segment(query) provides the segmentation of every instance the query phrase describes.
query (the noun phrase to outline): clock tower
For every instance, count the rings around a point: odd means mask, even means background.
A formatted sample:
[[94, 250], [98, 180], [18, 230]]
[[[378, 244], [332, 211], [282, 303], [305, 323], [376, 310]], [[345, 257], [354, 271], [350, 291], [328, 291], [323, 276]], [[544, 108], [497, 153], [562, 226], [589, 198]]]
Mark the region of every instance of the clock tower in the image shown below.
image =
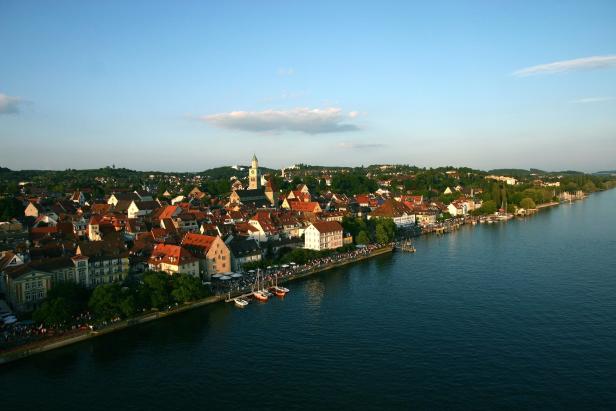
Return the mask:
[[258, 161], [257, 156], [253, 154], [252, 162], [251, 163], [251, 167], [249, 171], [249, 185], [248, 189], [258, 189], [260, 185], [261, 177], [258, 168]]

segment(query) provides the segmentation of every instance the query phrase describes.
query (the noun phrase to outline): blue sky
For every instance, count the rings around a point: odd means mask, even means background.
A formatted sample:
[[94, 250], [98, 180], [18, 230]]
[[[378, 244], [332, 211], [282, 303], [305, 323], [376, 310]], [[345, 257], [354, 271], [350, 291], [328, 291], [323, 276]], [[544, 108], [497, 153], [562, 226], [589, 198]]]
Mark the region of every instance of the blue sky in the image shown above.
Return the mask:
[[461, 165], [487, 169], [501, 167], [596, 170], [616, 167], [616, 1], [461, 2], [281, 2], [33, 2], [1, 0], [0, 9], [0, 165], [16, 169], [39, 168], [90, 168], [113, 165], [145, 170], [197, 171], [220, 165], [247, 163], [254, 151], [263, 165], [277, 167], [298, 163], [352, 165], [380, 163], [404, 163], [422, 166]]

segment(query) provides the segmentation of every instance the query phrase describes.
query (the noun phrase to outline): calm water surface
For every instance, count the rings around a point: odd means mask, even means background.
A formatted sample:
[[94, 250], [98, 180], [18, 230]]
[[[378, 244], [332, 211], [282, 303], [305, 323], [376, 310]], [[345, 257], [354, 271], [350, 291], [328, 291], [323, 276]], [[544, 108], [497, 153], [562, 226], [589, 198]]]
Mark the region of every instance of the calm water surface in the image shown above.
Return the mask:
[[538, 216], [509, 223], [466, 227], [451, 235], [417, 239], [417, 254], [392, 254], [290, 284], [291, 293], [283, 300], [252, 304], [242, 311], [224, 303], [20, 361], [0, 369], [0, 403], [4, 409], [121, 409], [138, 410], [171, 409], [267, 409], [271, 408], [312, 409], [616, 409], [616, 190], [592, 196], [586, 201], [542, 211]]

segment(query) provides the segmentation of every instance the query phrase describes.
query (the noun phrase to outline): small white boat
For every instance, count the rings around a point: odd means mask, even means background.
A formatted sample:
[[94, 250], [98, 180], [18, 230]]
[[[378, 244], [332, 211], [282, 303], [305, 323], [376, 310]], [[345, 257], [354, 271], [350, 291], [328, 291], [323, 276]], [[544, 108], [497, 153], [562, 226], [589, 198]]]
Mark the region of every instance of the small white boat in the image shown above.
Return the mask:
[[237, 307], [243, 308], [246, 307], [249, 303], [247, 300], [240, 298], [236, 298], [235, 297], [234, 302]]

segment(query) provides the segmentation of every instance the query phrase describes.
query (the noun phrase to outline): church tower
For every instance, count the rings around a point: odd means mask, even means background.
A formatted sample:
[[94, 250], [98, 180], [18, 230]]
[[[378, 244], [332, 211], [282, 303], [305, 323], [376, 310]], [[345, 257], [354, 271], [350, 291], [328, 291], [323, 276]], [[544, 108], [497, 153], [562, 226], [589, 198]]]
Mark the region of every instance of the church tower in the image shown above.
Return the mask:
[[248, 189], [258, 189], [260, 186], [261, 177], [259, 172], [258, 165], [258, 161], [257, 157], [253, 153], [253, 156], [250, 170], [249, 171], [249, 185]]

